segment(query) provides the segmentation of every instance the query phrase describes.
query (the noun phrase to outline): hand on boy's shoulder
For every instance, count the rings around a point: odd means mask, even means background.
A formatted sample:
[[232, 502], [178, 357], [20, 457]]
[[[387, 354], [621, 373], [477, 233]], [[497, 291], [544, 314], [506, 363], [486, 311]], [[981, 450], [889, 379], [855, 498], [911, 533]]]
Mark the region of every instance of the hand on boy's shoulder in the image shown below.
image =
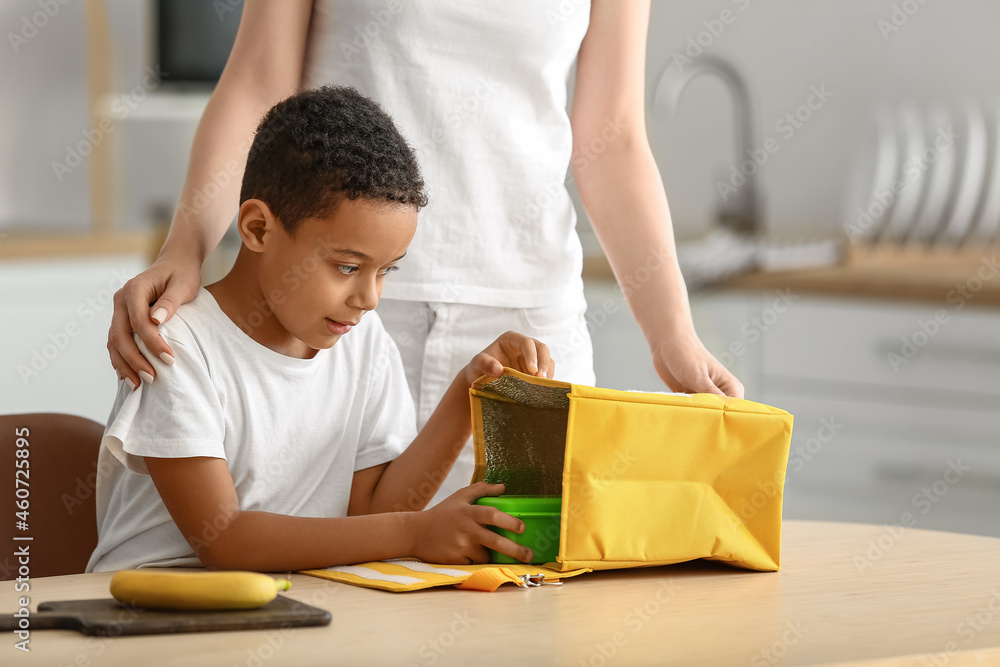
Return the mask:
[[[196, 337], [189, 324], [184, 317], [185, 305], [179, 308], [177, 313], [166, 322], [156, 325], [157, 331], [162, 338], [166, 340], [176, 355], [185, 350], [195, 350], [199, 348]], [[168, 359], [159, 357], [153, 353], [141, 339], [137, 333], [133, 332], [132, 336], [141, 353], [152, 366], [158, 376], [164, 369], [176, 363], [174, 356]]]
[[[157, 331], [161, 337], [168, 341], [172, 347], [174, 343], [179, 343], [190, 347], [196, 344], [196, 338], [183, 313], [184, 306], [182, 306], [174, 316], [164, 323], [156, 325]], [[136, 333], [133, 331], [133, 339], [136, 341], [144, 355], [148, 357], [149, 350], [141, 341]]]
[[514, 331], [508, 331], [500, 336], [482, 352], [477, 355], [465, 368], [465, 377], [470, 384], [483, 375], [498, 377], [502, 375], [504, 366], [532, 375], [551, 379], [554, 375], [555, 361], [551, 358], [548, 346], [538, 340]]

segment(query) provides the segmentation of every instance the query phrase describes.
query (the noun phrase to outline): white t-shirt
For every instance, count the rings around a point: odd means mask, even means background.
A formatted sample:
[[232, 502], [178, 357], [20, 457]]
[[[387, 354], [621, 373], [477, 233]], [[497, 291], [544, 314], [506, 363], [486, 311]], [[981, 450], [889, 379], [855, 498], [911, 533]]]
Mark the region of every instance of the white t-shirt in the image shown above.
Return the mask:
[[[201, 563], [172, 520], [146, 470], [142, 457], [214, 457], [226, 459], [243, 510], [262, 511], [305, 517], [346, 517], [353, 472], [394, 460], [416, 436], [414, 409], [397, 349], [374, 312], [367, 313], [356, 327], [329, 349], [321, 350], [310, 360], [280, 354], [254, 341], [226, 316], [208, 290], [202, 289], [194, 300], [184, 305], [159, 330], [175, 351], [175, 365], [167, 366], [139, 346], [156, 370], [156, 380], [131, 392], [122, 381], [100, 449], [96, 495], [99, 541], [87, 567], [88, 572], [132, 568], [142, 565], [197, 566]], [[211, 539], [214, 527], [206, 525], [203, 538]]]
[[383, 298], [507, 307], [550, 306], [582, 293], [582, 249], [575, 228], [576, 214], [565, 184], [572, 151], [572, 134], [567, 109], [567, 80], [590, 21], [590, 0], [389, 0], [380, 4], [364, 0], [315, 0], [301, 87], [311, 88], [326, 84], [351, 85], [383, 106], [415, 149], [427, 185], [429, 204], [423, 211], [406, 260], [384, 289]]

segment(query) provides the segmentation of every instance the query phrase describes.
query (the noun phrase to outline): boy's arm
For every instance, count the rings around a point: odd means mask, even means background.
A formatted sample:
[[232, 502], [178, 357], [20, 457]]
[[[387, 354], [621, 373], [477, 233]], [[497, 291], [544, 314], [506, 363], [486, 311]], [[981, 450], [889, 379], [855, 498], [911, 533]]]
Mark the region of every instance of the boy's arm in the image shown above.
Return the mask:
[[343, 518], [304, 518], [257, 511], [245, 512], [240, 510], [238, 497], [226, 461], [220, 458], [198, 457], [172, 459], [145, 457], [146, 466], [158, 492], [176, 524], [205, 566], [211, 569], [243, 569], [261, 571], [284, 571], [325, 567], [335, 564], [363, 562], [411, 555], [413, 551], [412, 524], [414, 515], [392, 514]]
[[469, 390], [473, 382], [483, 375], [501, 376], [504, 365], [530, 374], [552, 378], [555, 365], [545, 344], [516, 332], [507, 332], [476, 357], [456, 376], [428, 421], [407, 449], [390, 463], [356, 472], [353, 481], [348, 513], [352, 515], [417, 510], [423, 509], [437, 491], [472, 433]]
[[356, 472], [353, 479], [348, 515], [369, 514], [383, 512], [402, 512], [423, 509], [438, 490], [471, 434], [469, 390], [471, 383], [467, 382], [463, 370], [451, 384], [429, 420], [410, 445], [394, 461]]
[[441, 563], [488, 562], [487, 547], [529, 561], [532, 552], [485, 528], [486, 523], [521, 533], [524, 525], [518, 520], [493, 508], [468, 504], [477, 496], [500, 492], [502, 487], [483, 484], [471, 486], [429, 512], [388, 513], [340, 518], [297, 517], [266, 512], [240, 510], [238, 497], [225, 459], [207, 457], [169, 458], [143, 457], [159, 495], [182, 534], [207, 568], [281, 572], [410, 556]]

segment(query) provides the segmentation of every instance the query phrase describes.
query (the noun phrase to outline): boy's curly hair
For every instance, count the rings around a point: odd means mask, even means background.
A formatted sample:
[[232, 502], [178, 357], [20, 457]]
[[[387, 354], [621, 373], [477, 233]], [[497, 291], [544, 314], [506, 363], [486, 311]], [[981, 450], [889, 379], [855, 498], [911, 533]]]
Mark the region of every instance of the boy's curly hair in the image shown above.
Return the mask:
[[414, 152], [381, 107], [351, 87], [324, 86], [294, 94], [271, 108], [259, 123], [248, 157], [240, 194], [240, 204], [249, 199], [258, 199], [266, 203], [288, 233], [292, 235], [306, 218], [328, 217], [344, 198], [380, 200], [423, 207], [427, 203], [422, 176]]

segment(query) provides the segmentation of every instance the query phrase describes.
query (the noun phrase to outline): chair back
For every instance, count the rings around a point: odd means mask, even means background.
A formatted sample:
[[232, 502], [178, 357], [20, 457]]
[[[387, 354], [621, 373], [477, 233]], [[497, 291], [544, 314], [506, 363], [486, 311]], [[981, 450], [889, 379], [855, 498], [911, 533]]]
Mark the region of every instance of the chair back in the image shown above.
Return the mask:
[[0, 415], [0, 473], [5, 491], [0, 497], [0, 542], [7, 545], [0, 557], [0, 580], [11, 580], [26, 575], [32, 578], [48, 576], [83, 573], [97, 542], [96, 507], [95, 501], [98, 457], [104, 426], [90, 419], [66, 414], [37, 413], [30, 414]]

